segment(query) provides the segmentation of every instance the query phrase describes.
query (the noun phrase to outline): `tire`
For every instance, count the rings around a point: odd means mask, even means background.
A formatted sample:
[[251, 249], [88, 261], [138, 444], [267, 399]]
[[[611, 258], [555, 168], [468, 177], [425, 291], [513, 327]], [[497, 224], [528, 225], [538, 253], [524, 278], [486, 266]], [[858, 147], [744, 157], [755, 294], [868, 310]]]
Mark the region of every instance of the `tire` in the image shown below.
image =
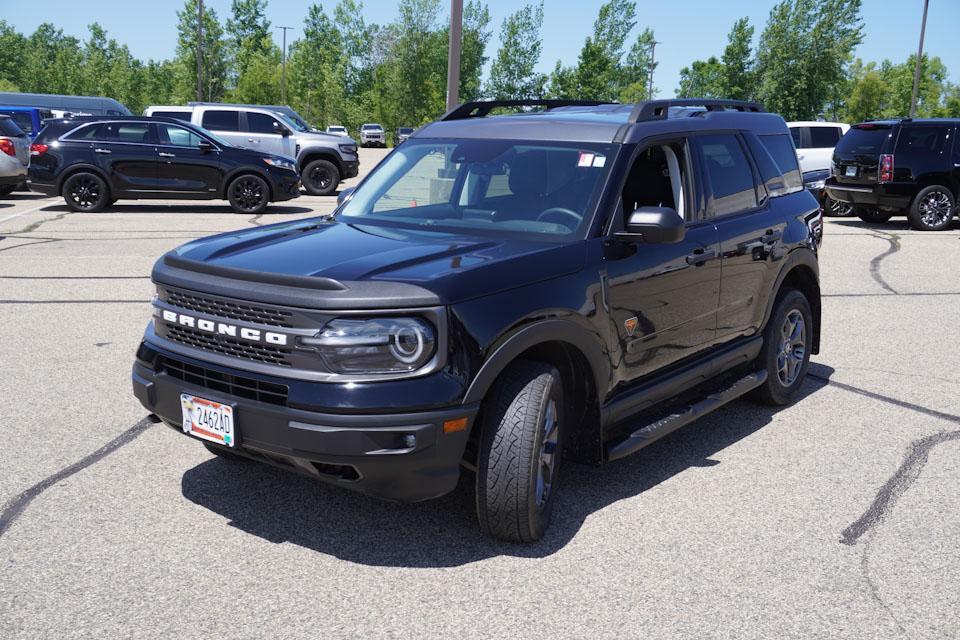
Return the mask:
[[885, 223], [892, 217], [892, 213], [873, 208], [860, 206], [853, 206], [853, 213], [859, 217], [863, 221], [869, 223]]
[[[809, 364], [810, 350], [814, 327], [809, 302], [799, 290], [789, 289], [778, 299], [763, 335], [764, 340], [762, 350], [757, 362], [760, 368], [765, 368], [768, 373], [767, 381], [752, 391], [753, 399], [766, 405], [783, 406], [793, 402], [806, 376]], [[803, 324], [795, 324], [798, 317]]]
[[308, 194], [318, 196], [325, 196], [333, 194], [339, 185], [340, 181], [340, 173], [335, 164], [326, 159], [317, 159], [308, 163], [301, 173], [301, 177], [303, 185]]
[[939, 185], [931, 185], [921, 190], [914, 199], [908, 212], [908, 218], [913, 228], [922, 231], [940, 231], [950, 227], [956, 211], [956, 203], [953, 195], [949, 188]]
[[105, 181], [95, 174], [87, 172], [79, 172], [69, 176], [63, 183], [61, 193], [68, 207], [74, 212], [100, 212], [110, 203], [110, 196], [109, 189]]
[[5, 185], [0, 187], [0, 196], [7, 196], [12, 194], [17, 189], [18, 185]]
[[853, 215], [853, 207], [849, 203], [835, 200], [826, 196], [824, 204], [825, 204], [825, 214], [829, 216], [838, 217], [847, 217]]
[[562, 456], [563, 390], [560, 375], [552, 366], [541, 362], [519, 361], [509, 367], [501, 376], [485, 401], [476, 484], [476, 505], [480, 528], [489, 536], [509, 542], [530, 542], [540, 539], [548, 527], [558, 486], [559, 469]]
[[232, 452], [226, 447], [206, 442], [203, 442], [203, 446], [211, 453], [223, 459], [236, 462], [243, 461], [248, 461], [245, 457]]
[[234, 179], [227, 188], [227, 195], [231, 206], [235, 212], [247, 214], [258, 214], [263, 212], [269, 204], [270, 196], [269, 187], [264, 179], [256, 175], [250, 174], [244, 174]]

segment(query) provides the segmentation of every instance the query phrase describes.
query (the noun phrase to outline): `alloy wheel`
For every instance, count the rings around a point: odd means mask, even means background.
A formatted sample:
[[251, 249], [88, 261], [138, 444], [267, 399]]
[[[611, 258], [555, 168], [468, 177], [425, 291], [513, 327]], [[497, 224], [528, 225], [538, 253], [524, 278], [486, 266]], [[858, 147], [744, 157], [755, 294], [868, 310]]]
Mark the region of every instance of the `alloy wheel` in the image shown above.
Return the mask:
[[559, 425], [557, 405], [556, 401], [551, 398], [548, 402], [542, 422], [542, 435], [538, 459], [538, 465], [536, 491], [536, 500], [538, 508], [543, 508], [550, 496], [557, 464], [559, 437]]
[[830, 215], [839, 217], [843, 217], [852, 215], [853, 211], [852, 205], [846, 202], [838, 201], [828, 197], [827, 201], [827, 205]]
[[944, 224], [952, 216], [950, 199], [948, 195], [942, 191], [930, 191], [920, 202], [918, 206], [921, 221], [928, 227], [936, 227]]
[[804, 362], [806, 354], [806, 330], [804, 318], [800, 310], [793, 308], [786, 316], [781, 328], [781, 345], [777, 355], [777, 371], [780, 382], [784, 387], [788, 387], [796, 381]]
[[236, 202], [242, 209], [249, 210], [253, 210], [260, 206], [264, 197], [263, 185], [260, 181], [252, 178], [240, 178], [233, 186], [233, 190]]
[[101, 185], [98, 181], [91, 177], [87, 176], [80, 176], [71, 181], [69, 196], [78, 207], [85, 209], [91, 208], [99, 202], [102, 195]]
[[312, 169], [309, 176], [311, 183], [319, 190], [325, 190], [329, 188], [333, 179], [331, 172], [326, 168], [322, 166], [317, 166]]

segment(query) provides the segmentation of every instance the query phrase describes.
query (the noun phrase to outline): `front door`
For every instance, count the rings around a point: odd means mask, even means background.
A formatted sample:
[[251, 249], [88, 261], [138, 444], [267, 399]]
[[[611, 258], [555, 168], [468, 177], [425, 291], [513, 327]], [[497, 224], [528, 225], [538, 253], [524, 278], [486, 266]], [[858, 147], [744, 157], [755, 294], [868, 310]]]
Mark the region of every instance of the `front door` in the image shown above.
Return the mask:
[[[246, 121], [247, 143], [251, 148], [262, 152], [294, 157], [295, 153], [293, 140], [288, 127], [281, 122], [279, 118], [258, 112], [245, 111]], [[285, 131], [288, 135], [281, 135]]]
[[671, 140], [647, 147], [637, 155], [623, 187], [621, 216], [642, 206], [673, 207], [686, 221], [685, 239], [675, 244], [640, 243], [629, 245], [616, 241], [608, 243], [605, 259], [609, 311], [618, 344], [610, 346], [617, 354], [615, 368], [618, 382], [630, 382], [691, 356], [709, 347], [714, 342], [720, 283], [718, 232], [713, 223], [705, 218], [693, 191], [694, 181], [690, 179], [695, 163], [686, 140]]
[[176, 125], [163, 123], [155, 123], [158, 161], [158, 190], [199, 197], [209, 196], [218, 192], [222, 181], [222, 168], [220, 160], [220, 151], [214, 146], [212, 150], [201, 150], [198, 145], [205, 140], [194, 132]]

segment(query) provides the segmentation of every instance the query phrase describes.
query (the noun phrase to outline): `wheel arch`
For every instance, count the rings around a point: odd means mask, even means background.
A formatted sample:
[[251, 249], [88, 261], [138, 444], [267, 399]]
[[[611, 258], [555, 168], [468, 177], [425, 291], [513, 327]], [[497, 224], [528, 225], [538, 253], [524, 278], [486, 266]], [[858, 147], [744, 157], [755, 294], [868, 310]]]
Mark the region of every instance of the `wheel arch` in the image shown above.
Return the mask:
[[302, 152], [300, 157], [297, 162], [298, 172], [302, 173], [305, 167], [311, 162], [315, 160], [322, 159], [332, 162], [342, 176], [344, 170], [342, 162], [339, 156], [334, 150], [325, 148], [317, 148], [308, 150]]
[[229, 173], [224, 177], [221, 191], [219, 195], [221, 199], [228, 199], [228, 192], [230, 187], [235, 180], [245, 175], [254, 175], [264, 180], [268, 187], [269, 199], [270, 203], [274, 201], [274, 193], [273, 184], [270, 178], [264, 173], [248, 167], [241, 167]]
[[112, 197], [114, 189], [109, 178], [105, 174], [101, 168], [95, 165], [83, 163], [69, 166], [59, 176], [57, 182], [57, 193], [63, 197], [63, 187], [66, 181], [75, 174], [84, 172], [96, 174], [104, 182], [108, 190], [108, 194]]
[[794, 289], [801, 291], [809, 302], [813, 316], [813, 331], [811, 353], [816, 354], [820, 352], [822, 306], [818, 264], [815, 254], [808, 249], [798, 249], [792, 253], [778, 275], [774, 289], [776, 293], [768, 299], [764, 317], [764, 329], [769, 321], [775, 305], [785, 290]]

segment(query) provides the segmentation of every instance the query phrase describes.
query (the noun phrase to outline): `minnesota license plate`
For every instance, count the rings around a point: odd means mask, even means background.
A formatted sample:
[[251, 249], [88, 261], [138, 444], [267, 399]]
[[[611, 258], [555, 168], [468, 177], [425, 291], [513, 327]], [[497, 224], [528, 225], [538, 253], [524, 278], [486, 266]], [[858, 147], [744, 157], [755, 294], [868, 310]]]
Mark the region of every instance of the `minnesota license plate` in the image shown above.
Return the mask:
[[847, 166], [845, 169], [845, 175], [848, 177], [855, 177], [857, 174], [857, 166]]
[[232, 447], [236, 444], [235, 436], [233, 407], [228, 405], [182, 393], [180, 397], [183, 417], [183, 432], [217, 443]]

